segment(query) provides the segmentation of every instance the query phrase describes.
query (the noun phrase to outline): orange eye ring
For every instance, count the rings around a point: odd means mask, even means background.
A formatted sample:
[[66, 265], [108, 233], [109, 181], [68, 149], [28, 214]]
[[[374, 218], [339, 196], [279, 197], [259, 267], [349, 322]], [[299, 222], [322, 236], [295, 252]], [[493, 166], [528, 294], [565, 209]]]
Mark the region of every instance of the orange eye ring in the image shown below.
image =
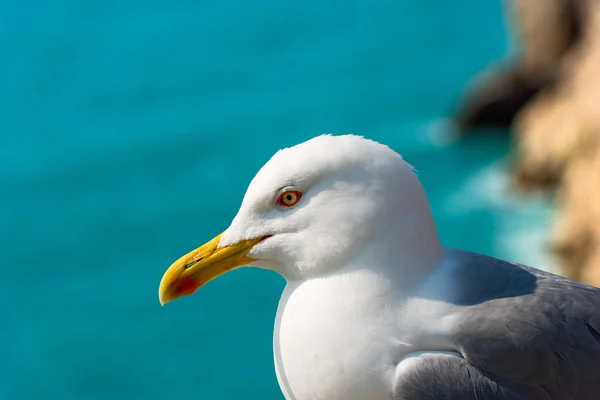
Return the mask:
[[298, 202], [302, 196], [302, 193], [298, 191], [293, 190], [289, 190], [282, 192], [279, 196], [276, 203], [280, 206], [285, 207], [291, 207], [298, 203]]

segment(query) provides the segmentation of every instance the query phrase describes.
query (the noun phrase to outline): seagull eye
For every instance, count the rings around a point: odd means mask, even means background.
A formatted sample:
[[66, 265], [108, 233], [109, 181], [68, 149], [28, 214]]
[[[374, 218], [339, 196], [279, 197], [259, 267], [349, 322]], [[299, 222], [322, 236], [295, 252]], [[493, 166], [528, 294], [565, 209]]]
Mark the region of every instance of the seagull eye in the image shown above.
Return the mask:
[[285, 191], [280, 194], [277, 200], [277, 204], [284, 207], [291, 207], [295, 205], [300, 199], [302, 195], [302, 193], [298, 191], [290, 190], [286, 191]]

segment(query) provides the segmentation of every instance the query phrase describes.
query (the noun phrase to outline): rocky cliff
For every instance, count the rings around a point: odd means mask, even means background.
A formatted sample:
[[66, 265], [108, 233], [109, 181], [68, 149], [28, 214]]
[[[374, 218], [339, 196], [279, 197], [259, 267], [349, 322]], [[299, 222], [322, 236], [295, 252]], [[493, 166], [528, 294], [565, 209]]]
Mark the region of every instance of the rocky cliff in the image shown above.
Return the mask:
[[457, 117], [458, 125], [467, 133], [475, 127], [510, 127], [514, 135], [513, 170], [516, 187], [525, 192], [542, 188], [557, 190], [558, 218], [551, 236], [552, 247], [562, 267], [562, 274], [600, 287], [600, 0], [510, 0], [505, 2], [512, 30], [521, 46], [517, 55], [502, 68], [495, 67], [492, 73], [488, 72], [469, 93]]

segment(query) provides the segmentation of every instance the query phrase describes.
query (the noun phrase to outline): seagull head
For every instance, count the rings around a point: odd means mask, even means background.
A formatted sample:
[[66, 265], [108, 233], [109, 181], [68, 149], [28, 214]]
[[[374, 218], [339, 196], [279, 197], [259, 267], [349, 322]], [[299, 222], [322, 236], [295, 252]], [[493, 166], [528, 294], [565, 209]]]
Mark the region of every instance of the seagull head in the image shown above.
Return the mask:
[[410, 165], [397, 153], [385, 145], [354, 135], [322, 135], [295, 146], [278, 151], [259, 171], [249, 185], [237, 214], [226, 230], [205, 244], [183, 256], [170, 266], [161, 280], [159, 291], [160, 303], [164, 304], [185, 295], [190, 295], [212, 279], [237, 268], [250, 265], [275, 270], [288, 280], [309, 279], [333, 273], [346, 265], [362, 261], [366, 267], [374, 260], [380, 259], [417, 257], [428, 251], [426, 243], [437, 243], [437, 235], [423, 188]]

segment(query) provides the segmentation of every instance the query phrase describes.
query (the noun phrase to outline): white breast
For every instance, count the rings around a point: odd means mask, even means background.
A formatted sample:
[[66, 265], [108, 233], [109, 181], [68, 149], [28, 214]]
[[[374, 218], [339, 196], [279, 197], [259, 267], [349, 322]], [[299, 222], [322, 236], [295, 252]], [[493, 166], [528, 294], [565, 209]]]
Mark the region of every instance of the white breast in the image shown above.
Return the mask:
[[275, 363], [279, 382], [287, 400], [352, 400], [357, 399], [388, 400], [392, 388], [395, 365], [402, 355], [411, 351], [410, 345], [401, 341], [403, 331], [398, 313], [402, 308], [402, 298], [394, 294], [387, 283], [372, 275], [359, 276], [355, 273], [351, 275], [344, 275], [306, 281], [301, 283], [289, 283], [282, 296], [277, 314], [274, 336]]

